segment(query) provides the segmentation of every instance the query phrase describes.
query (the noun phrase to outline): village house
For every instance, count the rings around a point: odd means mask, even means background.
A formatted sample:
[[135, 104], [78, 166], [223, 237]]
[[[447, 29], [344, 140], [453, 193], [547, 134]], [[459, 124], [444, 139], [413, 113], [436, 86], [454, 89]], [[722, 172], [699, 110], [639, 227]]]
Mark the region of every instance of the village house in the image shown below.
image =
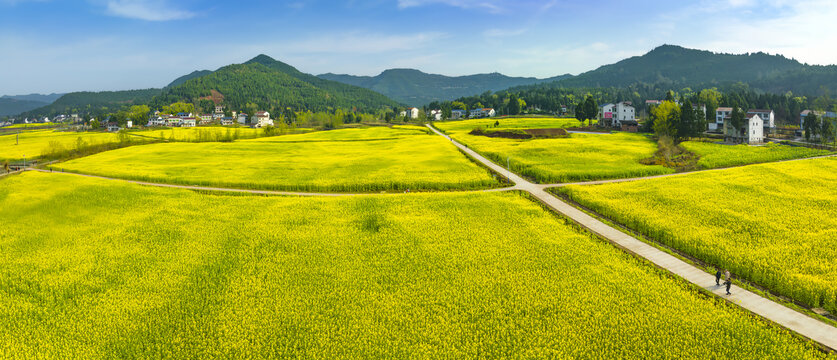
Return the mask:
[[442, 110], [438, 109], [433, 109], [435, 110], [431, 110], [428, 116], [430, 120], [438, 121], [442, 119]]
[[234, 118], [230, 117], [223, 117], [221, 120], [221, 125], [226, 126], [230, 126], [234, 124], [235, 122]]
[[214, 114], [223, 114], [224, 112], [224, 106], [222, 106], [216, 105], [215, 107]]
[[459, 109], [455, 109], [451, 111], [451, 119], [452, 119], [456, 120], [465, 118], [465, 117], [467, 114], [468, 113], [464, 110]]
[[409, 116], [410, 119], [417, 119], [419, 115], [419, 109], [414, 107], [411, 107], [406, 109], [404, 116]]
[[[819, 118], [837, 119], [837, 113], [833, 112], [813, 111], [815, 115]], [[808, 114], [812, 112], [812, 110], [804, 110], [800, 115], [800, 127], [803, 128], [804, 126], [804, 121]]]
[[195, 127], [196, 125], [196, 118], [192, 117], [188, 117], [184, 118], [181, 118], [179, 123], [180, 127]]
[[117, 132], [121, 130], [121, 129], [118, 123], [114, 122], [109, 122], [106, 124], [106, 128], [108, 132]]
[[754, 109], [750, 109], [747, 113], [748, 118], [754, 115], [758, 115], [763, 120], [764, 124], [764, 133], [770, 133], [770, 130], [775, 128], [775, 114], [773, 110]]
[[725, 122], [729, 120], [731, 116], [733, 109], [730, 107], [717, 107], [715, 117], [715, 122], [708, 122], [708, 129], [711, 131], [720, 131], [724, 129]]
[[470, 112], [470, 118], [478, 118], [493, 117], [496, 115], [496, 111], [492, 108], [480, 108], [478, 109], [472, 109]]
[[270, 116], [269, 112], [263, 111], [258, 111], [254, 116], [251, 122], [252, 122], [254, 127], [259, 128], [269, 126], [273, 126], [274, 123]]
[[245, 124], [247, 123], [248, 115], [245, 113], [239, 113], [237, 117], [237, 122], [240, 124]]
[[724, 132], [725, 142], [740, 144], [761, 144], [764, 140], [764, 122], [759, 115], [747, 116], [740, 129], [734, 129], [731, 125], [729, 121], [726, 121], [724, 127]]
[[199, 114], [200, 124], [201, 125], [208, 125], [212, 123], [213, 119], [213, 115], [211, 114], [201, 114], [200, 116]]
[[635, 109], [630, 102], [620, 102], [615, 104], [606, 104], [600, 107], [600, 120], [599, 125], [606, 127], [622, 128], [624, 122], [626, 125], [638, 125], [635, 115]]

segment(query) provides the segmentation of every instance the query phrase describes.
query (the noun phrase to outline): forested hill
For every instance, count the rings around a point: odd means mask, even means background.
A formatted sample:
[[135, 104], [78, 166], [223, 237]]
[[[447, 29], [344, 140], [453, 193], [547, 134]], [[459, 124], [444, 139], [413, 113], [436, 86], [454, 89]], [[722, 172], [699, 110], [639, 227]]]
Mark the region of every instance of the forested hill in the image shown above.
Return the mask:
[[757, 53], [739, 55], [729, 54], [722, 54], [670, 45], [663, 45], [642, 56], [634, 57], [581, 74], [577, 76], [547, 84], [552, 87], [575, 88], [596, 88], [625, 87], [641, 84], [652, 85], [677, 90], [685, 88], [698, 89], [716, 87], [722, 88], [738, 82], [748, 84], [752, 89], [775, 93], [784, 93], [788, 91], [801, 94], [817, 95], [823, 86], [834, 92], [837, 88], [837, 66], [815, 66], [802, 64], [795, 60], [776, 55]]
[[529, 77], [511, 77], [497, 73], [452, 77], [441, 75], [425, 73], [415, 69], [389, 69], [374, 77], [337, 74], [330, 73], [319, 75], [320, 78], [362, 87], [376, 91], [400, 102], [415, 106], [425, 105], [431, 102], [451, 100], [461, 97], [474, 95], [489, 91], [495, 91], [517, 86], [560, 80], [571, 76], [564, 75], [548, 79], [540, 79]]
[[152, 101], [152, 108], [180, 101], [197, 103], [215, 94], [216, 100], [223, 97], [222, 104], [233, 110], [244, 110], [248, 103], [256, 104], [258, 108], [274, 112], [289, 107], [295, 110], [309, 110], [316, 111], [331, 108], [356, 109], [360, 111], [372, 112], [385, 107], [394, 107], [400, 105], [383, 95], [367, 89], [318, 78], [312, 75], [303, 73], [289, 65], [275, 60], [265, 55], [260, 55], [246, 63], [226, 66], [208, 74], [187, 80], [181, 84], [165, 89], [163, 93]]
[[38, 116], [52, 116], [60, 114], [68, 115], [74, 113], [82, 113], [82, 114], [107, 112], [107, 110], [117, 110], [123, 107], [138, 104], [146, 104], [155, 96], [161, 93], [161, 89], [153, 89], [149, 89], [118, 91], [88, 92], [78, 92], [68, 93], [62, 96], [51, 104], [21, 114], [21, 117]]
[[16, 115], [20, 113], [28, 111], [48, 105], [52, 103], [64, 94], [52, 94], [47, 95], [39, 94], [17, 95], [8, 95], [0, 96], [0, 116]]
[[180, 85], [191, 79], [207, 75], [212, 73], [214, 71], [206, 70], [198, 70], [188, 74], [180, 77], [176, 79], [166, 86], [166, 88]]

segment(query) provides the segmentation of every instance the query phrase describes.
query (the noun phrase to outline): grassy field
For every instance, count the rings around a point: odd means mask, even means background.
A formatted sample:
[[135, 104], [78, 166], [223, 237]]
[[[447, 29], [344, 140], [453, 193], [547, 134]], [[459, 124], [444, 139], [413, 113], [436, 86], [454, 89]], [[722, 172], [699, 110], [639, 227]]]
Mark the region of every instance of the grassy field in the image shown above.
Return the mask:
[[681, 144], [686, 150], [697, 153], [700, 157], [698, 164], [700, 168], [707, 169], [728, 167], [767, 162], [811, 157], [830, 154], [830, 151], [801, 147], [797, 147], [772, 143], [762, 146], [734, 145], [736, 146], [702, 142], [688, 141]]
[[[652, 156], [657, 147], [655, 143], [642, 135], [625, 133], [603, 134], [573, 134], [568, 138], [519, 140], [515, 139], [495, 138], [468, 134], [474, 127], [455, 122], [433, 123], [453, 138], [498, 163], [505, 165], [509, 163], [512, 171], [535, 180], [540, 183], [562, 183], [614, 178], [624, 178], [672, 173], [671, 169], [661, 166], [651, 166], [640, 164], [639, 160]], [[511, 119], [517, 123], [506, 124], [515, 128], [545, 128], [547, 124], [541, 120], [528, 122], [524, 119]], [[574, 125], [567, 119], [553, 120], [555, 127]], [[506, 126], [502, 120], [500, 127]]]
[[[350, 129], [240, 141], [229, 143], [164, 143], [114, 150], [54, 165], [55, 168], [76, 172], [137, 180], [183, 184], [292, 191], [345, 192], [371, 192], [380, 191], [477, 189], [488, 188], [499, 185], [492, 174], [469, 160], [444, 138], [413, 129], [370, 128], [366, 129]], [[373, 139], [365, 141], [344, 141], [360, 139], [366, 130]]]
[[87, 132], [63, 132], [47, 130], [40, 131], [28, 131], [19, 133], [19, 141], [16, 134], [8, 134], [0, 136], [0, 161], [9, 160], [21, 160], [24, 156], [28, 159], [39, 157], [50, 147], [50, 142], [55, 142], [65, 147], [75, 147], [79, 142], [79, 138], [85, 145], [92, 145], [118, 142], [117, 134], [111, 133]]
[[798, 300], [812, 307], [822, 307], [837, 314], [837, 199], [837, 159], [828, 158], [771, 164], [766, 164], [652, 180], [595, 186], [573, 186], [558, 190], [580, 203], [608, 217], [685, 253], [714, 265], [729, 268], [733, 274], [765, 287], [776, 293]]
[[721, 300], [706, 297], [685, 284], [605, 243], [579, 233], [533, 202], [513, 193], [378, 195], [343, 198], [259, 197], [206, 195], [190, 191], [145, 187], [113, 181], [32, 172], [0, 179], [0, 222], [16, 219], [0, 227], [0, 355], [5, 358], [547, 358], [692, 358], [709, 359], [754, 358], [811, 359], [828, 357], [813, 346]]

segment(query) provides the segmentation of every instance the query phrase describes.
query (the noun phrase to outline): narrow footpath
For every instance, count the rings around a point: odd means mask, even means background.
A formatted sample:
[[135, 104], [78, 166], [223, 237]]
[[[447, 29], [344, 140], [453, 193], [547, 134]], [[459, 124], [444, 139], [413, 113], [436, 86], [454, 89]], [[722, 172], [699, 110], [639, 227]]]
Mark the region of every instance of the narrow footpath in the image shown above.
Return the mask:
[[431, 126], [426, 125], [435, 133], [446, 138], [465, 153], [494, 171], [507, 177], [515, 186], [509, 189], [526, 191], [550, 208], [622, 248], [653, 263], [658, 266], [710, 292], [715, 295], [750, 311], [837, 352], [837, 328], [741, 288], [733, 285], [730, 291], [732, 295], [727, 296], [724, 286], [715, 285], [714, 275], [706, 273], [700, 269], [608, 225], [566, 203], [546, 192], [544, 188], [555, 186], [535, 184], [490, 161], [476, 152], [452, 139]]

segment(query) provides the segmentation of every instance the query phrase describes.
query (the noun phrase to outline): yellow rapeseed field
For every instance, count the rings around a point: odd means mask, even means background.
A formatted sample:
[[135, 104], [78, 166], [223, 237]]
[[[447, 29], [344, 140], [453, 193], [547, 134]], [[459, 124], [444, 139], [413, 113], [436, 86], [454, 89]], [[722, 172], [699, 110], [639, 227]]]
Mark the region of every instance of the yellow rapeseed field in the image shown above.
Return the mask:
[[634, 182], [593, 186], [572, 186], [559, 190], [573, 199], [605, 216], [636, 230], [680, 251], [716, 266], [730, 269], [733, 274], [812, 307], [822, 307], [837, 314], [837, 199], [837, 157], [759, 165]]
[[500, 185], [491, 173], [472, 162], [447, 141], [441, 137], [411, 128], [404, 129], [374, 128], [337, 130], [224, 143], [165, 143], [119, 149], [53, 165], [53, 169], [138, 180], [182, 184], [276, 190], [330, 192], [372, 192], [383, 191], [477, 189], [489, 188]]
[[4, 134], [0, 135], [0, 161], [7, 160], [21, 160], [25, 156], [28, 160], [39, 157], [50, 148], [50, 143], [53, 142], [67, 148], [75, 147], [80, 142], [86, 146], [118, 142], [118, 138], [115, 133], [93, 132], [78, 132], [43, 130], [35, 131], [23, 131], [19, 134]]
[[[512, 171], [541, 183], [561, 183], [614, 178], [624, 178], [665, 174], [673, 172], [673, 170], [662, 166], [651, 166], [640, 164], [640, 160], [652, 156], [657, 148], [656, 142], [643, 135], [627, 133], [601, 134], [573, 134], [568, 138], [536, 139], [526, 140], [488, 137], [468, 134], [474, 127], [468, 127], [466, 122], [452, 122], [433, 123], [436, 127], [444, 131], [453, 138], [499, 164], [510, 166]], [[528, 128], [549, 128], [550, 121], [554, 128], [576, 126], [573, 119], [534, 120], [518, 119], [500, 119], [499, 130], [507, 126], [511, 129]]]
[[706, 297], [688, 285], [602, 241], [580, 233], [532, 201], [513, 193], [461, 193], [362, 196], [339, 198], [260, 197], [211, 195], [182, 190], [154, 188], [69, 175], [29, 172], [0, 180], [0, 357], [75, 359], [106, 358], [492, 358], [627, 359], [670, 358], [721, 359], [834, 359], [803, 340], [721, 300]]

